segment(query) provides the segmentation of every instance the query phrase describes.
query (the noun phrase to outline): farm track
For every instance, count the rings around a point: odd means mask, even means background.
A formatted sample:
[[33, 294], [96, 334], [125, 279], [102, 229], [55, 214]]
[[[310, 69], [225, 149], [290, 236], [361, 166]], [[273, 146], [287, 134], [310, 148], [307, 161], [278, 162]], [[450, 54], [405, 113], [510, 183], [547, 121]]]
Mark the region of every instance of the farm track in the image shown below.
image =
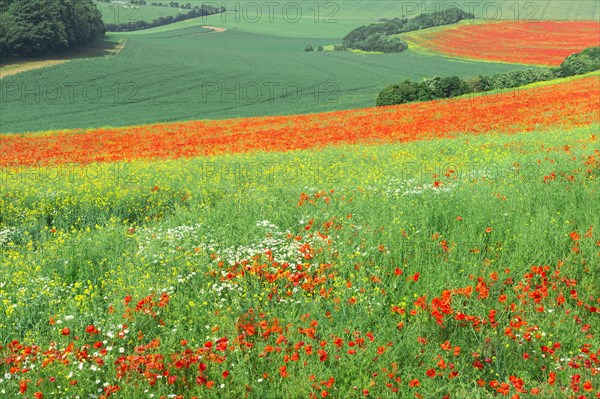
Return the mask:
[[[86, 51], [90, 51], [90, 49], [83, 49], [74, 53], [74, 56], [65, 55], [64, 58], [59, 59], [37, 60], [24, 60], [10, 64], [0, 66], [0, 79], [6, 77], [33, 70], [50, 67], [67, 63], [75, 59], [86, 58], [93, 58], [98, 55], [92, 53], [87, 57], [84, 55]], [[106, 51], [107, 55], [104, 58], [109, 58], [117, 55], [124, 49], [128, 39], [122, 39], [114, 48]]]
[[30, 61], [22, 63], [9, 64], [4, 66], [0, 67], [0, 79], [3, 79], [5, 77], [15, 75], [20, 73], [29, 71], [37, 69], [49, 67], [65, 63], [71, 60], [46, 60], [44, 61]]

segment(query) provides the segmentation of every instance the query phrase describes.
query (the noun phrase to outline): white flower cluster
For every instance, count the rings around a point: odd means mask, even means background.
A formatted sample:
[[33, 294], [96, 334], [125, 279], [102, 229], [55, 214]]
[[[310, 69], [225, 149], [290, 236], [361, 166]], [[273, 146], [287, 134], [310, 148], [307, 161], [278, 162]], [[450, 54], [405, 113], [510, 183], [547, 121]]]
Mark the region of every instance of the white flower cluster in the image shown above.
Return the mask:
[[398, 196], [419, 195], [425, 193], [425, 192], [437, 194], [450, 192], [455, 188], [456, 184], [442, 184], [437, 186], [432, 183], [420, 183], [412, 179], [406, 180], [402, 180], [395, 178], [390, 178], [382, 187], [366, 186], [364, 189], [371, 192], [381, 192], [387, 196]]
[[3, 246], [11, 241], [16, 233], [16, 229], [9, 227], [1, 230], [0, 231], [0, 247]]
[[143, 257], [147, 257], [156, 264], [163, 261], [176, 254], [181, 253], [182, 250], [194, 253], [196, 248], [206, 249], [206, 245], [202, 242], [207, 240], [202, 235], [201, 224], [195, 224], [193, 225], [182, 225], [166, 229], [148, 230], [141, 230], [137, 232], [138, 242], [138, 247], [137, 256]]

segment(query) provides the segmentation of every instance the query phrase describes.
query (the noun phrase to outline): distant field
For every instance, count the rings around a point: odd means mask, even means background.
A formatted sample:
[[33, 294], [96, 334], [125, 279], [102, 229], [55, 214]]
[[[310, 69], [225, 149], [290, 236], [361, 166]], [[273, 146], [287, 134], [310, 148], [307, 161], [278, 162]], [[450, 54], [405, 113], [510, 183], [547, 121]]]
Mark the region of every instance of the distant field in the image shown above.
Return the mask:
[[140, 21], [152, 21], [161, 17], [172, 16], [188, 11], [186, 10], [180, 11], [180, 8], [169, 7], [147, 6], [141, 6], [130, 4], [117, 4], [100, 2], [96, 2], [97, 6], [101, 10], [104, 23], [109, 24], [115, 24]]
[[281, 2], [280, 6], [273, 7], [271, 15], [267, 6], [253, 7], [256, 2], [244, 0], [226, 2], [228, 10], [238, 10], [224, 14], [214, 15], [207, 18], [210, 24], [241, 30], [289, 36], [308, 36], [319, 37], [332, 35], [342, 37], [356, 27], [376, 22], [380, 19], [406, 16], [410, 18], [426, 13], [445, 10], [450, 7], [459, 7], [474, 14], [476, 19], [493, 21], [498, 20], [600, 20], [600, 2], [593, 0], [549, 0], [518, 2], [511, 0], [482, 0], [478, 1], [460, 0], [417, 0], [411, 1], [377, 0], [370, 1], [350, 0], [316, 2], [309, 0], [301, 0], [297, 2]]
[[[479, 1], [459, 0], [423, 0], [405, 1], [383, 0], [339, 0], [316, 2], [312, 0], [301, 0], [290, 2], [276, 2], [244, 0], [237, 1], [219, 1], [183, 0], [183, 4], [189, 3], [193, 6], [204, 4], [216, 6], [226, 5], [228, 12], [203, 18], [203, 22], [211, 25], [222, 26], [229, 29], [283, 36], [300, 37], [342, 37], [351, 30], [359, 26], [376, 22], [381, 18], [389, 18], [405, 16], [411, 18], [421, 14], [458, 6], [473, 13], [477, 19], [486, 20], [600, 20], [600, 3], [595, 0], [547, 0], [516, 2], [512, 0], [483, 0]], [[120, 19], [137, 20], [152, 20], [160, 16], [173, 15], [182, 12], [178, 8], [142, 6], [136, 11], [131, 9], [116, 11], [116, 6], [104, 4], [103, 16], [106, 23], [114, 23], [116, 13]], [[191, 25], [185, 21], [179, 24], [154, 28], [162, 31]]]
[[[445, 27], [412, 32], [400, 35], [412, 45], [439, 53], [463, 58], [483, 60], [511, 62], [539, 65], [559, 66], [567, 56], [593, 46], [600, 46], [600, 22], [565, 21], [521, 22], [503, 21], [498, 23], [478, 24], [463, 23]], [[495, 41], [485, 40], [493, 36]]]
[[337, 38], [314, 39], [283, 37], [236, 31], [201, 33], [206, 31], [197, 26], [145, 35], [110, 35], [116, 39], [127, 38], [126, 45], [118, 55], [98, 58], [77, 60], [51, 68], [42, 69], [4, 78], [0, 83], [0, 99], [2, 103], [1, 132], [21, 132], [71, 128], [86, 128], [203, 119], [213, 119], [265, 115], [283, 115], [338, 110], [373, 106], [378, 92], [391, 83], [408, 78], [419, 79], [436, 75], [474, 76], [478, 74], [508, 71], [521, 67], [504, 64], [465, 61], [421, 54], [410, 51], [398, 54], [372, 55], [332, 52], [306, 54], [303, 50], [308, 42], [314, 45], [335, 43]]

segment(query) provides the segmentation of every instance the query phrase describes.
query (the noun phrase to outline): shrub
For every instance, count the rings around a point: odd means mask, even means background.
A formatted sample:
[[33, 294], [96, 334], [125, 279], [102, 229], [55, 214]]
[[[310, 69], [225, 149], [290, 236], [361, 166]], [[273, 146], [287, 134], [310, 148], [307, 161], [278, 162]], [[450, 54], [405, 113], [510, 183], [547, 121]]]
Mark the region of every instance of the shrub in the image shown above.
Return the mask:
[[418, 100], [420, 96], [419, 94], [420, 90], [419, 84], [412, 82], [408, 79], [398, 84], [389, 86], [380, 92], [376, 101], [377, 106], [400, 104]]
[[395, 36], [401, 33], [442, 25], [455, 23], [467, 18], [474, 18], [473, 14], [467, 13], [457, 8], [451, 8], [443, 11], [426, 14], [422, 14], [417, 17], [410, 20], [404, 18], [384, 19], [380, 19], [381, 22], [357, 28], [348, 33], [343, 39], [343, 45], [348, 48], [359, 49], [364, 51], [399, 52], [406, 50], [409, 47], [399, 37]]
[[591, 47], [582, 51], [582, 52], [573, 54], [566, 58], [560, 66], [555, 72], [558, 77], [566, 77], [591, 72], [600, 69], [600, 47]]

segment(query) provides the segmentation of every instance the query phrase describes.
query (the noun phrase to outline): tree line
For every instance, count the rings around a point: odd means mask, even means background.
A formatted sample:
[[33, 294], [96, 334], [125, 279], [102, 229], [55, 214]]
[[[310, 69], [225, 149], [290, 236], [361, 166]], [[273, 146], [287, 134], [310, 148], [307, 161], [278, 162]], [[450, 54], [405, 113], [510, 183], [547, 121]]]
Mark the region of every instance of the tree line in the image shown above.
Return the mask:
[[0, 0], [0, 56], [23, 56], [65, 51], [88, 43], [105, 33], [105, 29], [100, 12], [92, 0]]
[[199, 17], [225, 12], [225, 7], [217, 7], [203, 4], [200, 6], [196, 6], [187, 13], [180, 13], [174, 16], [170, 16], [160, 17], [152, 21], [145, 21], [141, 20], [119, 23], [115, 24], [111, 23], [106, 24], [106, 30], [110, 32], [121, 32], [132, 31], [151, 28]]
[[491, 75], [481, 75], [471, 79], [465, 80], [456, 76], [427, 78], [419, 82], [406, 80], [398, 84], [390, 85], [379, 93], [376, 102], [377, 106], [393, 105], [417, 101], [428, 101], [438, 99], [455, 97], [471, 93], [476, 93], [522, 86], [533, 83], [588, 73], [600, 69], [600, 47], [590, 47], [579, 53], [573, 54], [566, 58], [560, 66], [555, 68], [517, 70], [505, 73]]
[[395, 35], [406, 32], [438, 26], [456, 23], [464, 19], [474, 18], [473, 14], [467, 13], [458, 8], [449, 8], [442, 11], [422, 14], [412, 19], [407, 19], [404, 15], [402, 18], [384, 19], [377, 23], [366, 26], [362, 26], [351, 31], [343, 39], [343, 48], [356, 49], [366, 51], [374, 51], [387, 53], [392, 52], [400, 52], [407, 49], [408, 45]]
[[[168, 3], [158, 2], [153, 1], [149, 2], [146, 0], [130, 0], [129, 3], [135, 5], [140, 5], [144, 6], [148, 5], [152, 6], [167, 7], [186, 9], [198, 8], [198, 6], [192, 6], [192, 4], [188, 2], [186, 4], [173, 1]], [[103, 3], [111, 3], [115, 0], [95, 0]]]

